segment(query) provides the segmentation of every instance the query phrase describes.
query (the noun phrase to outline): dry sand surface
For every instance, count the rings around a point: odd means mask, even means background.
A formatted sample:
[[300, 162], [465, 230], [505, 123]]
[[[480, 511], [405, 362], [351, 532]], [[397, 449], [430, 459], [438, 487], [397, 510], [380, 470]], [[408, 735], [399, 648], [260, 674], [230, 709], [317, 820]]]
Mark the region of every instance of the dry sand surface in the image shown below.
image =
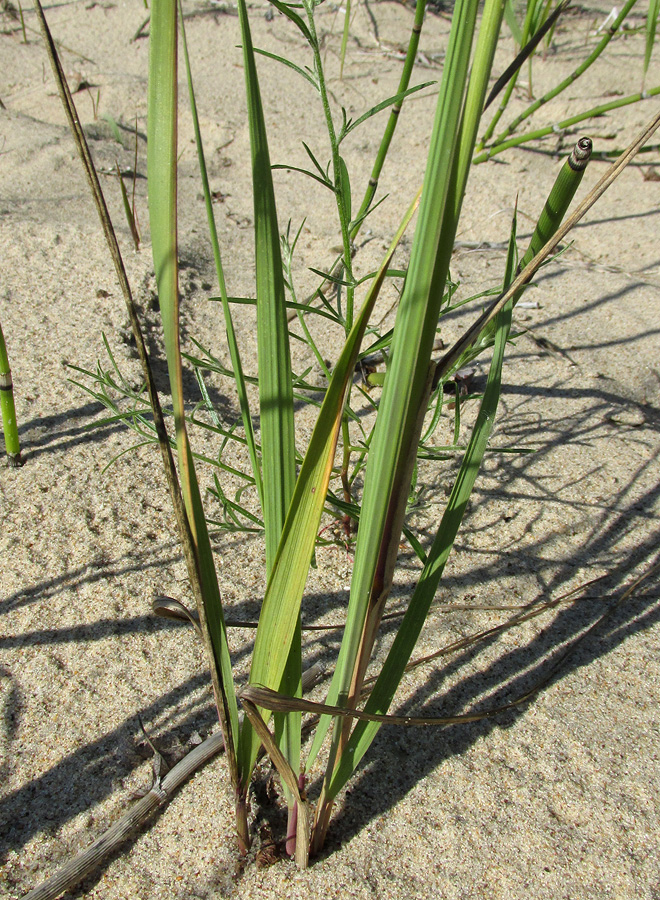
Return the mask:
[[[2, 896], [19, 897], [106, 829], [152, 782], [152, 754], [139, 722], [170, 763], [215, 729], [207, 669], [192, 629], [151, 615], [153, 595], [190, 596], [156, 449], [147, 446], [109, 462], [137, 439], [115, 423], [87, 430], [104, 415], [100, 404], [72, 382], [75, 367], [108, 366], [102, 334], [131, 383], [139, 378], [122, 301], [31, 11], [26, 9], [27, 44], [6, 3], [0, 18], [0, 317], [11, 357], [25, 466], [0, 469], [0, 604]], [[232, 800], [222, 756], [198, 773], [133, 841], [71, 895], [102, 900], [252, 897], [659, 899], [660, 765], [658, 578], [648, 580], [569, 656], [553, 679], [531, 702], [487, 722], [442, 729], [383, 729], [336, 810], [325, 854], [303, 873], [286, 860], [266, 869], [237, 861], [232, 829]], [[573, 246], [542, 273], [516, 318], [520, 335], [510, 352], [493, 447], [533, 449], [531, 455], [490, 454], [419, 649], [423, 653], [506, 619], [506, 613], [463, 608], [543, 602], [599, 576], [607, 576], [580, 599], [481, 646], [421, 668], [401, 686], [397, 709], [436, 716], [517, 698], [547, 673], [557, 654], [599, 618], [610, 599], [658, 559], [660, 407], [660, 160], [657, 149], [627, 171], [575, 232]], [[97, 163], [137, 297], [162, 371], [147, 223], [145, 130], [148, 41], [142, 2], [50, 3], [47, 10]], [[248, 145], [236, 7], [187, 2], [189, 36], [230, 294], [247, 295], [253, 290]], [[523, 245], [562, 159], [521, 148], [474, 169], [451, 271], [465, 297], [500, 280], [516, 192]], [[343, 82], [337, 76], [342, 15], [329, 3], [318, 11], [334, 99], [354, 117], [395, 90], [412, 11], [398, 3], [361, 3], [353, 21]], [[206, 300], [216, 289], [187, 111], [181, 121], [181, 248], [184, 340], [195, 337], [228, 362], [220, 309]], [[435, 99], [432, 91], [409, 102], [379, 189], [390, 197], [370, 220], [355, 262], [358, 273], [372, 268], [420, 181]], [[273, 161], [305, 165], [304, 138], [326, 159], [323, 123], [310, 89], [290, 70], [264, 59], [260, 65]], [[276, 173], [281, 228], [305, 221], [296, 268], [300, 294], [315, 282], [307, 266], [329, 266], [338, 241], [329, 195], [293, 172]], [[539, 126], [640, 87], [643, 34], [612, 42], [608, 57], [537, 116]], [[221, 590], [232, 617], [254, 617], [265, 586], [262, 542], [218, 533], [214, 534]], [[555, 37], [557, 51], [536, 63], [534, 89], [539, 94], [574, 68], [607, 3], [577, 5]], [[307, 621], [337, 622], [345, 606], [352, 562], [343, 546], [321, 550], [303, 612]], [[591, 134], [597, 149], [623, 147], [658, 108], [658, 99], [628, 107], [537, 146], [565, 154], [580, 133]], [[307, 63], [304, 47], [283, 18], [256, 2], [250, 10], [256, 45]], [[132, 169], [136, 115], [138, 132], [137, 205], [145, 239], [139, 254], [133, 251], [112, 166]], [[428, 15], [414, 82], [439, 78], [450, 18], [445, 11]], [[385, 120], [377, 116], [346, 142], [354, 194], [362, 192]], [[453, 469], [450, 463], [420, 469], [424, 505], [415, 520], [429, 530], [442, 511]], [[392, 606], [405, 604], [418, 568], [405, 547]], [[251, 312], [240, 308], [237, 321], [248, 371], [256, 367]], [[213, 382], [213, 396], [227, 422], [237, 413], [230, 382]], [[237, 674], [244, 679], [250, 631], [232, 635]], [[319, 378], [315, 360], [305, 345], [294, 343], [294, 368]], [[333, 660], [336, 638], [309, 642], [308, 659]], [[442, 328], [445, 342], [458, 334], [466, 321], [456, 316]], [[606, 163], [593, 161], [580, 191], [599, 179]], [[310, 418], [303, 412], [298, 423], [301, 445], [309, 435]], [[327, 332], [327, 356], [335, 356], [341, 336]], [[439, 442], [451, 440], [452, 413], [440, 427]], [[213, 438], [196, 434], [199, 449], [213, 454]], [[654, 61], [647, 84], [657, 85], [660, 66]], [[504, 69], [513, 45], [505, 45], [497, 67]], [[480, 362], [474, 385], [483, 387], [486, 368]], [[123, 129], [120, 145], [105, 114]], [[381, 317], [395, 297], [382, 297]]]

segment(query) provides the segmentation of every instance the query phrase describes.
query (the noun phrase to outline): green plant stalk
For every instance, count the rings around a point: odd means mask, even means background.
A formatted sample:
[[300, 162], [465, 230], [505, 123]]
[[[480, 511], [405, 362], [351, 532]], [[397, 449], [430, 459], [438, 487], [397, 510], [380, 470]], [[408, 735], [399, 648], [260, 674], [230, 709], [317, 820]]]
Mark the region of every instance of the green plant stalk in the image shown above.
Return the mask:
[[608, 112], [640, 101], [649, 99], [660, 94], [660, 85], [656, 87], [605, 103], [581, 113], [563, 120], [553, 125], [543, 127], [531, 132], [515, 137], [496, 145], [492, 146], [487, 150], [475, 156], [473, 160], [475, 164], [482, 163], [512, 147], [520, 146], [529, 142], [540, 139], [554, 133], [558, 133], [588, 119], [595, 118]]
[[[393, 548], [398, 545], [411, 473], [410, 449], [416, 445], [415, 432], [420, 425], [420, 411], [429, 388], [429, 363], [454, 233], [441, 233], [449, 191], [477, 10], [475, 0], [460, 0], [456, 3], [430, 146], [422, 196], [409, 267], [395, 325], [390, 364], [387, 371], [367, 467], [346, 627], [327, 701], [329, 705], [353, 706], [357, 699], [361, 674], [356, 668], [364, 634], [369, 632], [367, 616], [375, 622], [389, 590], [393, 563]], [[343, 728], [339, 722], [334, 732], [324, 787], [317, 810], [312, 849], [317, 850], [322, 845], [329, 820], [331, 804], [326, 790], [343, 742]], [[308, 763], [315, 757], [331, 721], [326, 717], [321, 718]]]
[[[534, 231], [528, 247], [518, 266], [518, 272], [524, 269], [559, 228], [577, 191], [592, 153], [592, 141], [588, 138], [580, 138], [562, 167], [549, 194]], [[485, 328], [473, 347], [467, 350], [461, 359], [456, 364], [456, 368], [460, 369], [481, 353], [492, 342], [495, 332], [495, 322], [490, 322]], [[513, 308], [518, 303], [526, 288], [522, 287], [512, 298]]]
[[[237, 793], [239, 786], [236, 753], [238, 735], [238, 713], [225, 626], [214, 561], [186, 428], [180, 351], [177, 237], [177, 19], [176, 0], [155, 0], [152, 5], [148, 97], [148, 178], [149, 208], [154, 265], [158, 288], [172, 398], [180, 476], [186, 516], [189, 525], [202, 596], [199, 609], [200, 621], [208, 654], [217, 706], [226, 746], [232, 783]], [[239, 845], [245, 850], [249, 841], [246, 816], [239, 807], [237, 822]]]
[[314, 18], [314, 0], [302, 0], [307, 14], [310, 43], [314, 58], [314, 63], [331, 150], [333, 177], [333, 184], [337, 205], [342, 239], [343, 257], [343, 267], [346, 273], [347, 288], [346, 297], [345, 331], [347, 336], [352, 329], [353, 319], [354, 289], [353, 285], [351, 241], [349, 230], [350, 222], [350, 194], [346, 196], [347, 178], [342, 176], [347, 167], [340, 156], [339, 147], [326, 85], [322, 58]]
[[[351, 242], [355, 240], [375, 195], [380, 177], [400, 116], [403, 100], [393, 104], [376, 157], [364, 196], [350, 233]], [[402, 93], [408, 89], [416, 58], [425, 14], [425, 3], [417, 3], [412, 28], [405, 60], [396, 93]]]
[[645, 81], [653, 50], [660, 16], [660, 0], [649, 0], [649, 6], [647, 11], [645, 55], [643, 69], [642, 90], [644, 87]]
[[[477, 149], [480, 151], [490, 138], [506, 108], [509, 102], [517, 81], [520, 70], [517, 70], [512, 77], [507, 86], [500, 104], [487, 128], [485, 133], [478, 145]], [[532, 32], [536, 4], [535, 0], [529, 0], [521, 37], [521, 48], [526, 45]]]
[[343, 79], [343, 71], [344, 67], [350, 28], [351, 0], [346, 0], [345, 7], [345, 14], [340, 51], [340, 72], [339, 74], [340, 80]]
[[[245, 0], [239, 0], [239, 17], [242, 41], [251, 151], [255, 233], [258, 363], [263, 484], [263, 512], [266, 542], [266, 573], [270, 577], [295, 484], [295, 447], [292, 379], [283, 266], [269, 151], [255, 59]], [[297, 774], [300, 769], [300, 714], [287, 716], [277, 715], [275, 725], [277, 740], [289, 764]], [[302, 656], [299, 620], [296, 627], [297, 638], [291, 644], [288, 662], [282, 675], [282, 686], [295, 696], [301, 696]], [[243, 793], [247, 791], [249, 772], [243, 754], [240, 758]], [[248, 719], [244, 719], [242, 737], [245, 743], [253, 747], [254, 741], [247, 733], [252, 729]], [[287, 792], [291, 825], [293, 797]]]
[[[530, 105], [521, 113], [501, 132], [493, 140], [493, 145], [497, 145], [504, 141], [507, 137], [515, 132], [522, 122], [576, 81], [600, 56], [616, 33], [631, 10], [638, 0], [628, 0], [611, 26], [593, 51], [573, 72], [557, 85]], [[483, 149], [483, 140], [477, 150]]]
[[22, 463], [15, 408], [11, 371], [3, 333], [0, 324], [0, 406], [8, 465], [12, 467], [20, 467]]

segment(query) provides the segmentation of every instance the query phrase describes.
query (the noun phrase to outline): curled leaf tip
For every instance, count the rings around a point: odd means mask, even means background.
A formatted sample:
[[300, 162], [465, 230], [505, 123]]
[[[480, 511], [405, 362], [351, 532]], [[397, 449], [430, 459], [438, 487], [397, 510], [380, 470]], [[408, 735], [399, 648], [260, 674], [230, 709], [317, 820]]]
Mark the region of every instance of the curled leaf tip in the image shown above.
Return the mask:
[[588, 137], [581, 137], [575, 145], [569, 157], [568, 163], [573, 171], [582, 171], [586, 166], [592, 154], [593, 144], [592, 139]]

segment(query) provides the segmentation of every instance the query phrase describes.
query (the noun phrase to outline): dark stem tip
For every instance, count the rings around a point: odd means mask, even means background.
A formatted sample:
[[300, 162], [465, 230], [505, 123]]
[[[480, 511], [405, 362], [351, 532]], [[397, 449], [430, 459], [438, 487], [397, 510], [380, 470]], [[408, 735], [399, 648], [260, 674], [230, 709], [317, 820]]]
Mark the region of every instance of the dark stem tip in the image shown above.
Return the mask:
[[586, 167], [591, 155], [593, 147], [592, 139], [588, 137], [581, 137], [578, 141], [572, 151], [568, 161], [571, 168], [575, 171], [581, 171]]

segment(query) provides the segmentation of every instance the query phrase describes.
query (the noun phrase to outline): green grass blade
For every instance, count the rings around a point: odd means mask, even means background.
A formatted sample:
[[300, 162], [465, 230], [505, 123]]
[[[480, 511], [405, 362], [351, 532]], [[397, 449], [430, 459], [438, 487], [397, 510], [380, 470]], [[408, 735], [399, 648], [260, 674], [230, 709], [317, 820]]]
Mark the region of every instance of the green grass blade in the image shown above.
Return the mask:
[[292, 382], [285, 291], [278, 224], [267, 137], [255, 60], [245, 2], [239, 0], [239, 16], [242, 35], [251, 147], [255, 224], [255, 246], [261, 434], [267, 569], [270, 573], [295, 483], [295, 453]]
[[[314, 548], [321, 515], [325, 505], [346, 394], [352, 379], [361, 341], [394, 251], [416, 207], [416, 200], [408, 211], [372, 285], [336, 365], [296, 483], [295, 491], [262, 607], [249, 682], [282, 690], [282, 677], [299, 617], [300, 605]], [[245, 734], [241, 744], [240, 768], [243, 778], [247, 780], [255, 762], [259, 744], [253, 732], [244, 724]]]
[[233, 784], [237, 784], [235, 749], [238, 736], [238, 715], [224, 621], [215, 568], [185, 423], [180, 346], [177, 247], [177, 25], [176, 0], [154, 0], [152, 7], [149, 70], [148, 115], [148, 173], [149, 207], [153, 255], [164, 334], [174, 414], [180, 477], [186, 513], [192, 537], [203, 600], [199, 611], [210, 661], [216, 700], [225, 738]]
[[[497, 409], [501, 388], [501, 373], [505, 347], [511, 323], [511, 303], [499, 313], [495, 349], [486, 389], [471, 439], [428, 558], [390, 651], [365, 708], [368, 713], [384, 714], [388, 710], [425, 621], [459, 528], [485, 452]], [[359, 722], [352, 733], [328, 787], [328, 797], [333, 798], [350, 777], [374, 738], [380, 726], [376, 723]]]
[[[239, 0], [239, 16], [242, 40], [251, 150], [254, 212], [259, 386], [263, 490], [263, 513], [265, 532], [267, 577], [271, 575], [290, 502], [294, 492], [296, 469], [292, 377], [283, 265], [270, 158], [255, 58], [245, 0]], [[278, 741], [288, 762], [297, 774], [300, 767], [300, 713], [277, 716], [275, 726]], [[279, 674], [279, 683], [293, 696], [300, 696], [302, 669], [299, 613], [295, 628], [297, 638], [287, 644], [287, 659]], [[246, 762], [245, 753], [241, 758], [242, 789], [246, 789], [253, 762]], [[243, 733], [250, 732], [249, 747], [254, 748], [255, 736], [246, 718]]]
[[[327, 701], [329, 705], [347, 706], [369, 607], [379, 603], [387, 592], [393, 535], [400, 532], [409, 483], [410, 447], [416, 443], [414, 434], [427, 385], [430, 358], [447, 271], [435, 271], [441, 237], [446, 243], [444, 256], [447, 261], [454, 235], [440, 235], [449, 191], [477, 8], [476, 1], [462, 0], [456, 3], [430, 147], [420, 209], [407, 277], [399, 306], [392, 344], [392, 350], [366, 470], [365, 483], [346, 627]], [[308, 760], [308, 767], [317, 754], [330, 723], [329, 717], [324, 717], [319, 724]], [[333, 754], [338, 750], [338, 735], [336, 731]], [[335, 763], [331, 753], [329, 772]]]

